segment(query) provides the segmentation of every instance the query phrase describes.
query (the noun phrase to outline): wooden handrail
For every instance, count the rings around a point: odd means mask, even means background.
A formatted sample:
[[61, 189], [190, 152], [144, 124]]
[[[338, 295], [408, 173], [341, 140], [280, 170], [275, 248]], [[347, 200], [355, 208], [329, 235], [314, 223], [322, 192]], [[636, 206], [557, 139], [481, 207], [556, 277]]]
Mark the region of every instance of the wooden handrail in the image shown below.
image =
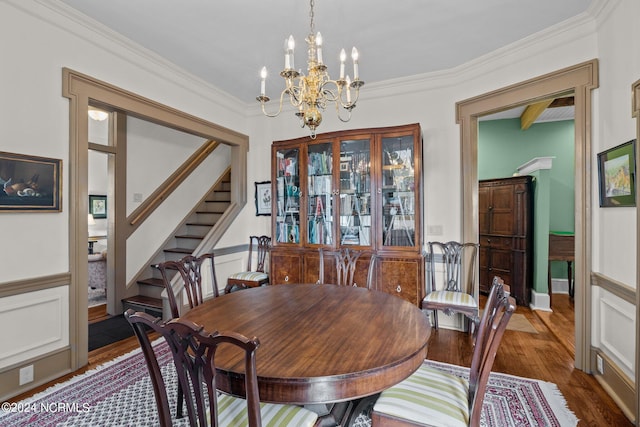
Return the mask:
[[176, 190], [185, 179], [220, 145], [220, 141], [208, 140], [173, 173], [165, 181], [159, 185], [152, 195], [127, 217], [127, 222], [129, 226], [127, 237], [131, 235], [143, 222], [147, 218], [151, 215], [172, 192]]

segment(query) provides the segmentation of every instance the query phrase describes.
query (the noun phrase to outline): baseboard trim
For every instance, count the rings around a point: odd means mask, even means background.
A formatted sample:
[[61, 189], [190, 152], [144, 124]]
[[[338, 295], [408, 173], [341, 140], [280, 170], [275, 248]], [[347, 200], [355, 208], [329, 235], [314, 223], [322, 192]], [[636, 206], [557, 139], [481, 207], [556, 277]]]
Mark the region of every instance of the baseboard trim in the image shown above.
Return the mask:
[[603, 373], [597, 371], [592, 373], [597, 381], [620, 408], [628, 419], [635, 424], [636, 405], [635, 394], [635, 387], [631, 380], [620, 370], [612, 359], [611, 359], [598, 348], [591, 347], [591, 365], [597, 369], [598, 364], [596, 358], [600, 357], [602, 360]]
[[533, 310], [547, 311], [551, 311], [551, 302], [548, 293], [539, 293], [533, 290], [531, 292], [531, 297], [530, 308]]
[[[72, 372], [70, 361], [71, 359], [71, 349], [68, 347], [63, 349], [26, 361], [17, 366], [13, 366], [0, 373], [0, 401], [4, 401], [40, 386], [71, 372]], [[19, 386], [19, 369], [29, 365], [33, 365], [34, 377], [34, 381]]]

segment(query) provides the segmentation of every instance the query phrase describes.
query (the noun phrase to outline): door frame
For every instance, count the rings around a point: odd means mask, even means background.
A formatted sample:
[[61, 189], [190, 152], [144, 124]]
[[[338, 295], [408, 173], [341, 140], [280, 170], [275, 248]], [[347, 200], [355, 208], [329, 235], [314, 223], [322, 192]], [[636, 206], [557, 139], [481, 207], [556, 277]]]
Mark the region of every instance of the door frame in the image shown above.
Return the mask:
[[[637, 266], [640, 265], [640, 241], [637, 231], [636, 238], [636, 253], [637, 259], [636, 266], [636, 287], [635, 298], [636, 320], [635, 366], [636, 404], [635, 421], [640, 420], [640, 393], [638, 393], [638, 384], [640, 384], [640, 369], [637, 368], [640, 366], [640, 338], [640, 322], [636, 319], [640, 319], [640, 292], [637, 290], [640, 289], [640, 270]], [[636, 137], [640, 142], [640, 79], [632, 84], [632, 115], [636, 120]], [[640, 200], [640, 196], [636, 190], [635, 198], [636, 204], [636, 216], [637, 230], [640, 230]], [[636, 144], [636, 159], [640, 159], [640, 144]]]
[[[87, 200], [88, 188], [87, 182], [88, 170], [88, 109], [90, 105], [110, 112], [110, 146], [92, 145], [92, 147], [115, 154], [109, 165], [110, 187], [126, 188], [126, 121], [127, 115], [219, 142], [231, 147], [231, 165], [234, 175], [231, 185], [231, 205], [229, 218], [234, 218], [247, 203], [247, 154], [249, 147], [249, 137], [243, 134], [152, 100], [71, 69], [64, 67], [62, 71], [62, 95], [69, 99], [69, 164], [73, 165], [69, 172], [69, 253], [71, 280], [69, 298], [69, 346], [71, 350], [70, 363], [72, 371], [85, 366], [88, 362], [87, 258], [88, 208]], [[130, 224], [126, 212], [126, 191], [108, 194], [110, 224], [108, 230], [110, 242], [108, 249], [109, 274], [114, 282], [112, 301], [118, 304], [126, 289], [126, 249], [127, 229]]]
[[592, 176], [591, 160], [592, 156], [592, 91], [598, 87], [598, 59], [588, 61], [456, 103], [456, 121], [460, 125], [461, 167], [465, 172], [462, 177], [462, 231], [463, 241], [478, 241], [478, 168], [477, 164], [478, 142], [478, 117], [487, 115], [557, 96], [571, 94], [575, 97], [575, 245], [576, 249], [575, 258], [575, 368], [591, 373], [590, 347], [591, 343], [591, 297], [590, 286], [592, 234], [591, 230], [592, 218], [591, 214], [592, 202], [591, 188]]

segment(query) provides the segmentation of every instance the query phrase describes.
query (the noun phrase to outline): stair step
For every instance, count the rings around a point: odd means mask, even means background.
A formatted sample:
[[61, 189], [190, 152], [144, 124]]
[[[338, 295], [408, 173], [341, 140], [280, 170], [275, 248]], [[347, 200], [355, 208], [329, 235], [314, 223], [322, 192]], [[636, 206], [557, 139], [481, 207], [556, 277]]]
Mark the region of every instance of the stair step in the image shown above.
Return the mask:
[[125, 310], [129, 308], [139, 311], [151, 312], [151, 313], [162, 316], [163, 306], [162, 299], [150, 297], [142, 295], [136, 295], [122, 300], [123, 305]]
[[194, 213], [199, 214], [219, 215], [222, 215], [225, 211], [227, 209], [216, 209], [214, 210], [199, 210]]
[[187, 234], [183, 234], [181, 235], [177, 235], [173, 236], [176, 238], [185, 239], [194, 239], [201, 240], [205, 237], [201, 235]]
[[212, 227], [216, 224], [215, 223], [203, 222], [187, 222], [186, 225], [189, 226], [199, 226]]
[[164, 282], [162, 278], [156, 278], [152, 277], [150, 278], [143, 279], [137, 281], [138, 284], [142, 284], [144, 285], [160, 287], [164, 288]]
[[163, 250], [163, 251], [167, 253], [174, 253], [185, 254], [189, 254], [193, 253], [193, 249], [185, 248], [167, 248]]

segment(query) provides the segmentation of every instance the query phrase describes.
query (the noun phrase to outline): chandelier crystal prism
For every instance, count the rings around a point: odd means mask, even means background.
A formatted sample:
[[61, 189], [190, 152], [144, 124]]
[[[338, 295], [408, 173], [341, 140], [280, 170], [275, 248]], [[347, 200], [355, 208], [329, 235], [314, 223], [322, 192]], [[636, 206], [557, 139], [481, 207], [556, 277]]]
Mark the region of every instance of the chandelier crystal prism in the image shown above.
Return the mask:
[[315, 34], [314, 21], [314, 0], [310, 0], [310, 32], [305, 40], [308, 47], [308, 53], [307, 76], [294, 69], [294, 56], [295, 42], [292, 35], [285, 40], [285, 67], [279, 74], [285, 81], [285, 87], [280, 95], [279, 108], [274, 114], [266, 111], [265, 105], [270, 99], [265, 92], [267, 72], [266, 67], [261, 68], [261, 88], [260, 95], [256, 98], [261, 104], [263, 114], [268, 117], [276, 117], [281, 113], [285, 97], [288, 96], [291, 105], [297, 110], [295, 114], [299, 119], [301, 128], [308, 126], [313, 140], [316, 135], [316, 130], [322, 121], [322, 113], [328, 105], [335, 104], [337, 116], [342, 122], [348, 122], [351, 118], [351, 112], [356, 106], [360, 88], [365, 83], [359, 79], [358, 63], [359, 55], [357, 50], [354, 46], [352, 50], [353, 72], [353, 81], [345, 72], [345, 66], [346, 54], [343, 48], [340, 53], [340, 74], [338, 80], [331, 80], [322, 57], [322, 37], [320, 33]]

